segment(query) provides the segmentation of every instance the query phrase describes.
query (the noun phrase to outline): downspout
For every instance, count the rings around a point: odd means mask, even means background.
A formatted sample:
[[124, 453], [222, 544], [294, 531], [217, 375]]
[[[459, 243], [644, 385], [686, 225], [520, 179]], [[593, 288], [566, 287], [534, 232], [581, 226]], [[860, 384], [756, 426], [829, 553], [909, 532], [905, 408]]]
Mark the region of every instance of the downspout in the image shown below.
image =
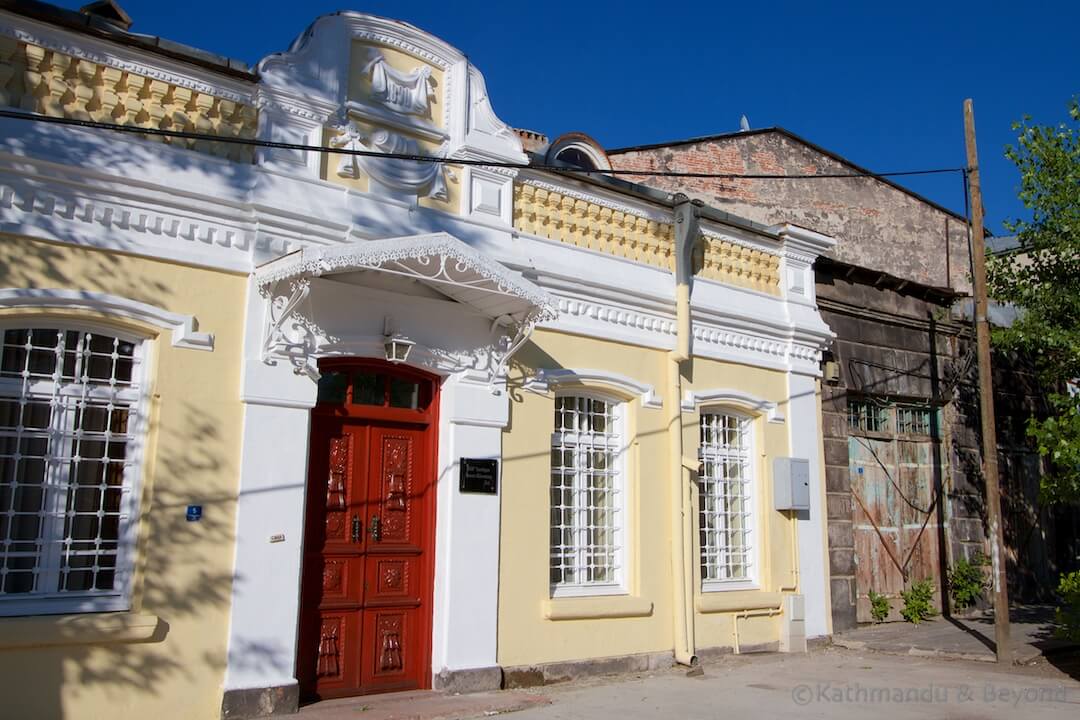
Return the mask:
[[689, 522], [692, 517], [689, 480], [684, 471], [697, 465], [696, 461], [684, 459], [681, 399], [682, 395], [681, 364], [691, 359], [691, 319], [690, 296], [693, 268], [693, 255], [700, 233], [696, 207], [700, 202], [692, 203], [686, 195], [679, 193], [674, 196], [676, 335], [675, 349], [668, 354], [667, 373], [668, 384], [666, 401], [669, 442], [669, 469], [671, 489], [671, 540], [674, 629], [674, 657], [678, 663], [693, 667], [698, 663], [695, 651], [693, 595], [692, 537]]

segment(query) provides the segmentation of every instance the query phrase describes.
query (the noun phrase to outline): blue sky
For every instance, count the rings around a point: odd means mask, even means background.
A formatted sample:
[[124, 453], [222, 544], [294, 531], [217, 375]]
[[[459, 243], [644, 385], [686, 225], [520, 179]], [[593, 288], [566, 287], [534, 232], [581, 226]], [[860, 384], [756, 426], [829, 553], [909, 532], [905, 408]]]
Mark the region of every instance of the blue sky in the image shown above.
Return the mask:
[[[771, 2], [650, 3], [646, 2], [396, 2], [377, 0], [284, 1], [120, 0], [134, 20], [133, 31], [157, 35], [253, 63], [270, 52], [282, 50], [318, 15], [345, 8], [402, 19], [441, 37], [462, 50], [485, 75], [495, 111], [507, 123], [555, 135], [574, 130], [587, 132], [608, 147], [635, 145], [736, 130], [744, 112], [754, 128], [779, 125], [877, 172], [964, 165], [962, 100], [974, 98], [988, 228], [1001, 235], [1005, 218], [1022, 216], [1024, 210], [1015, 197], [1019, 177], [1002, 148], [1016, 137], [1009, 125], [1026, 113], [1044, 124], [1065, 121], [1067, 99], [1080, 92], [1080, 54], [1075, 33], [1080, 24], [1080, 2], [1072, 1], [880, 3]], [[951, 209], [963, 212], [962, 180], [953, 175], [904, 179], [900, 181]], [[62, 2], [73, 9], [83, 2]]]

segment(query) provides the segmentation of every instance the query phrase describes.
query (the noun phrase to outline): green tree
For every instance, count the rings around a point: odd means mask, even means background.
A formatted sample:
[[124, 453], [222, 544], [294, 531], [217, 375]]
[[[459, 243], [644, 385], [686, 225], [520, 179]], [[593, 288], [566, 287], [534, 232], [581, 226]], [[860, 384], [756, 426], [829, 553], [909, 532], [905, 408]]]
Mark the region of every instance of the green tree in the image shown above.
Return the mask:
[[1006, 156], [1016, 164], [1021, 178], [1019, 197], [1030, 212], [1030, 219], [1010, 222], [1009, 229], [1017, 235], [1020, 247], [1017, 253], [988, 259], [990, 293], [997, 301], [1010, 302], [1022, 310], [1013, 326], [994, 330], [994, 344], [1000, 349], [1018, 351], [1032, 359], [1043, 383], [1060, 391], [1049, 398], [1049, 416], [1043, 419], [1029, 418], [1027, 429], [1051, 467], [1043, 479], [1042, 493], [1046, 502], [1080, 502], [1080, 398], [1068, 389], [1080, 376], [1080, 97], [1069, 102], [1068, 120], [1053, 126], [1032, 124], [1029, 116], [1012, 126], [1018, 133], [1018, 144], [1006, 147]]

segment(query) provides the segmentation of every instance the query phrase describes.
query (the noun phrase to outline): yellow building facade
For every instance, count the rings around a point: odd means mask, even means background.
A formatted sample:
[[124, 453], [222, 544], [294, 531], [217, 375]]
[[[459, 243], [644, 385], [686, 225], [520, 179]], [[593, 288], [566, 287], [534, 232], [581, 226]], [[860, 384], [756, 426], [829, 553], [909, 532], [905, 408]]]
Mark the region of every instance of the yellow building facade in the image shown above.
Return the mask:
[[476, 690], [536, 684], [592, 673], [687, 664], [721, 652], [804, 651], [807, 638], [829, 634], [818, 364], [830, 332], [816, 311], [811, 265], [833, 241], [794, 226], [763, 227], [668, 194], [606, 178], [604, 150], [579, 135], [531, 152], [491, 108], [482, 74], [454, 47], [405, 23], [350, 12], [320, 17], [287, 49], [252, 67], [174, 45], [163, 51], [109, 17], [45, 7], [0, 10], [0, 102], [7, 111], [0, 148], [0, 688], [12, 717], [253, 717], [293, 712], [302, 701], [410, 689]]

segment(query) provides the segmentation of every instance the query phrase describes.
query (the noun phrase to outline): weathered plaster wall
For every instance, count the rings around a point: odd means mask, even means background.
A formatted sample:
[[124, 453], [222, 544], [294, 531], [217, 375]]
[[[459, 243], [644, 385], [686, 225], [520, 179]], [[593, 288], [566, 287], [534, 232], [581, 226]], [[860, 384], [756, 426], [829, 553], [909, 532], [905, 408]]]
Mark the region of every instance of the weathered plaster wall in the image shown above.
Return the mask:
[[[947, 213], [884, 182], [870, 179], [771, 180], [644, 177], [631, 179], [671, 192], [681, 191], [734, 214], [769, 225], [787, 221], [837, 238], [836, 259], [881, 271], [927, 285], [967, 292], [970, 287], [966, 229], [964, 223]], [[622, 169], [745, 174], [798, 174], [851, 173], [853, 168], [779, 131], [761, 131], [657, 148], [609, 153], [613, 168]]]
[[[233, 549], [241, 422], [239, 379], [246, 279], [241, 276], [114, 253], [72, 247], [0, 234], [0, 287], [74, 289], [109, 293], [197, 317], [201, 330], [216, 335], [213, 352], [172, 347], [170, 333], [85, 312], [4, 310], [0, 317], [44, 324], [70, 318], [158, 334], [152, 343], [150, 427], [141, 486], [141, 514], [132, 612], [159, 617], [157, 630], [149, 641], [132, 643], [106, 632], [89, 641], [70, 620], [96, 619], [86, 616], [0, 617], [0, 689], [4, 717], [74, 720], [137, 716], [210, 720], [220, 715], [229, 601], [233, 580]], [[4, 638], [26, 637], [29, 632], [54, 639], [51, 646], [4, 647]], [[185, 506], [203, 504], [203, 521], [186, 522]], [[100, 621], [126, 614], [97, 615]]]

